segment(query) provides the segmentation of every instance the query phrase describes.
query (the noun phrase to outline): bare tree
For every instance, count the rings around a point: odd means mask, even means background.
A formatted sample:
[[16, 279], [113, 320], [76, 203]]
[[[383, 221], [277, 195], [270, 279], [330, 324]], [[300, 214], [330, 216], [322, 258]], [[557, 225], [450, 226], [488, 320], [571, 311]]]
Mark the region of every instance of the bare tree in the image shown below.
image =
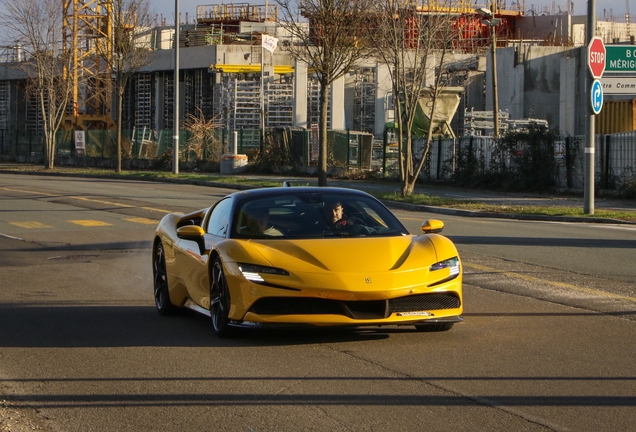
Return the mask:
[[[398, 145], [398, 161], [402, 196], [412, 195], [418, 177], [424, 165], [436, 127], [434, 120], [440, 104], [440, 96], [452, 77], [447, 67], [452, 60], [451, 53], [458, 39], [457, 8], [453, 0], [442, 1], [434, 0], [414, 0], [407, 2], [400, 0], [380, 0], [375, 6], [378, 13], [377, 25], [375, 29], [379, 48], [376, 52], [377, 59], [388, 67], [392, 82], [394, 98]], [[424, 149], [418, 161], [414, 155], [413, 134], [425, 135], [426, 139]], [[415, 131], [414, 124], [418, 110], [428, 116], [430, 123], [426, 130]]]
[[116, 171], [121, 173], [122, 155], [122, 132], [123, 98], [125, 90], [132, 76], [148, 63], [149, 50], [141, 36], [144, 31], [148, 32], [152, 23], [148, 0], [112, 0], [112, 10], [110, 14], [110, 23], [112, 27], [113, 43], [111, 57], [107, 59], [115, 81], [115, 89], [117, 96], [117, 158]]
[[367, 56], [369, 51], [368, 44], [364, 41], [365, 29], [368, 24], [368, 14], [373, 0], [276, 0], [280, 7], [280, 24], [290, 35], [294, 42], [285, 48], [294, 58], [307, 64], [308, 68], [316, 72], [320, 86], [319, 91], [319, 153], [318, 182], [320, 186], [327, 186], [327, 126], [328, 90], [333, 82], [350, 71], [359, 60]]
[[201, 108], [197, 107], [197, 115], [191, 113], [187, 114], [184, 122], [184, 128], [191, 134], [185, 144], [184, 156], [190, 154], [194, 155], [196, 159], [202, 161], [206, 159], [211, 160], [216, 162], [220, 161], [223, 150], [222, 142], [218, 140], [216, 130], [224, 126], [218, 117], [210, 118], [206, 118]]
[[26, 74], [28, 83], [26, 91], [36, 96], [43, 121], [45, 168], [53, 169], [56, 149], [56, 135], [65, 117], [73, 86], [72, 78], [65, 73], [70, 69], [71, 58], [63, 49], [63, 22], [62, 5], [59, 0], [2, 0], [1, 4], [4, 8], [2, 23], [6, 31], [5, 37], [12, 38], [15, 43], [21, 44], [25, 53], [25, 60], [18, 65]]

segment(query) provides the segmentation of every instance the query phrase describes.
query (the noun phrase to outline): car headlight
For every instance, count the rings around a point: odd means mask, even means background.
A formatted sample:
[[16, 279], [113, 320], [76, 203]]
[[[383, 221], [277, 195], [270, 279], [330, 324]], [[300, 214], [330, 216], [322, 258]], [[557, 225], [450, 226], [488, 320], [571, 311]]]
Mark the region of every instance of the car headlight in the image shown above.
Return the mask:
[[449, 259], [438, 262], [430, 266], [429, 271], [435, 271], [447, 268], [451, 269], [450, 270], [450, 277], [459, 275], [460, 271], [459, 261], [458, 257], [454, 257]]
[[243, 263], [238, 263], [239, 268], [243, 275], [246, 279], [255, 282], [265, 282], [261, 275], [262, 274], [269, 274], [276, 275], [289, 276], [289, 272], [283, 269], [272, 267], [251, 264]]

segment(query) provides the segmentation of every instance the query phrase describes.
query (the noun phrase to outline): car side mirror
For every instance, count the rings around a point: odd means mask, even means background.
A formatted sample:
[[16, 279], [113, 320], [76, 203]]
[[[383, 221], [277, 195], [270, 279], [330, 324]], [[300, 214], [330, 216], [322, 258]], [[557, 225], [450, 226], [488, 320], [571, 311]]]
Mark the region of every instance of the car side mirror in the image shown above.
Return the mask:
[[176, 231], [178, 238], [185, 240], [193, 241], [197, 243], [199, 247], [200, 253], [202, 256], [205, 251], [205, 243], [204, 236], [205, 232], [201, 226], [195, 225], [187, 225], [179, 228]]
[[442, 231], [444, 227], [444, 223], [442, 221], [434, 219], [432, 219], [425, 221], [421, 226], [422, 232], [426, 234], [431, 233], [438, 233]]

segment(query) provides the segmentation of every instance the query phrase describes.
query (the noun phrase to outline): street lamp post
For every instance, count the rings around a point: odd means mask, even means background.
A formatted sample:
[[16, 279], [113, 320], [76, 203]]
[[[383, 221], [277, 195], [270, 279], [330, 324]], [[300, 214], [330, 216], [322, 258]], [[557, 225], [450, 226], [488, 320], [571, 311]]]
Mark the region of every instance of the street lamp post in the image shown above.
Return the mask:
[[[595, 115], [590, 104], [588, 103], [587, 119], [588, 123], [588, 135], [585, 150], [585, 157], [584, 170], [585, 174], [584, 191], [584, 213], [587, 215], [593, 215], [595, 211], [595, 192], [594, 188], [595, 176], [594, 168], [595, 160]], [[587, 0], [587, 19], [586, 28], [588, 45], [595, 35], [596, 25], [596, 0]], [[586, 82], [588, 91], [591, 91], [593, 79], [588, 73]], [[589, 62], [589, 53], [587, 62]]]
[[494, 129], [493, 135], [495, 139], [499, 137], [499, 122], [498, 115], [499, 109], [498, 98], [497, 75], [496, 50], [496, 33], [495, 24], [492, 23], [494, 19], [491, 19], [490, 31], [491, 35], [491, 48], [492, 70], [493, 101]]
[[179, 13], [179, 0], [175, 0], [175, 26], [174, 33], [175, 31], [174, 40], [175, 57], [174, 74], [173, 86], [174, 96], [174, 109], [173, 132], [173, 174], [179, 174], [179, 42], [180, 44], [179, 37], [180, 24]]
[[494, 18], [494, 13], [490, 9], [482, 8], [475, 10], [486, 19], [481, 22], [489, 27], [491, 39], [491, 54], [492, 66], [493, 108], [493, 137], [498, 139], [499, 133], [499, 123], [498, 114], [499, 108], [498, 99], [497, 76], [496, 49], [496, 31], [495, 27], [500, 24], [501, 19], [497, 18]]

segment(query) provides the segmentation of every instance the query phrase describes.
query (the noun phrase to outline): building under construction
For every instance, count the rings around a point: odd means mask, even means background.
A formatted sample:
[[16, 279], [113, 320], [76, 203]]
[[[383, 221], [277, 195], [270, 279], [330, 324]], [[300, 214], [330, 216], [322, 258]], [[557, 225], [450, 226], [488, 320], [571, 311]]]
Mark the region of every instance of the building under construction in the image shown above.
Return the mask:
[[[293, 60], [285, 50], [285, 43], [294, 43], [279, 25], [277, 6], [236, 3], [197, 7], [194, 23], [181, 23], [179, 32], [180, 60], [178, 80], [174, 76], [174, 26], [159, 25], [138, 34], [151, 52], [148, 63], [130, 81], [124, 98], [122, 119], [125, 132], [133, 140], [139, 135], [170, 144], [174, 125], [175, 81], [179, 86], [179, 111], [183, 119], [193, 116], [214, 120], [228, 130], [256, 131], [264, 123], [266, 127], [295, 127], [308, 129], [318, 123], [318, 82], [306, 66]], [[505, 2], [495, 2], [493, 13], [498, 22], [496, 26], [486, 25], [476, 9], [481, 6], [465, 1], [452, 8], [433, 4], [427, 9], [405, 2], [416, 14], [451, 13], [460, 32], [454, 54], [461, 71], [456, 85], [465, 88], [452, 126], [456, 135], [464, 134], [462, 114], [465, 110], [486, 111], [493, 108], [489, 103], [488, 49], [494, 30], [501, 61], [497, 71], [503, 78], [500, 86], [501, 108], [520, 118], [531, 117], [546, 118], [550, 126], [559, 128], [570, 120], [551, 111], [544, 115], [541, 110], [567, 111], [567, 107], [550, 108], [550, 103], [536, 104], [544, 95], [528, 95], [522, 100], [506, 94], [507, 85], [515, 95], [519, 89], [506, 81], [507, 67], [513, 68], [550, 54], [553, 59], [574, 58], [573, 63], [563, 60], [559, 73], [577, 70], [580, 54], [570, 54], [585, 45], [584, 17], [572, 16], [570, 1], [564, 11], [527, 14], [525, 4], [507, 8]], [[64, 0], [65, 49], [73, 53], [74, 64], [66, 73], [84, 77], [76, 83], [91, 81], [90, 89], [77, 83], [64, 127], [73, 130], [110, 130], [115, 126], [112, 78], [108, 59], [112, 54], [109, 1], [83, 2]], [[393, 99], [387, 68], [375, 62], [369, 62], [334, 83], [329, 93], [328, 127], [332, 129], [364, 131], [381, 138], [387, 123], [393, 121]], [[20, 47], [5, 47], [2, 53], [5, 62], [0, 68], [0, 143], [5, 150], [11, 141], [36, 136], [42, 132], [41, 114], [35, 101], [27, 98], [23, 85], [24, 77], [14, 65], [25, 59]], [[624, 23], [614, 19], [599, 22], [598, 31], [606, 43], [633, 43], [636, 28], [627, 15]], [[272, 53], [262, 48], [263, 34], [276, 36], [280, 41], [279, 48]], [[582, 128], [577, 121], [570, 121], [572, 132]], [[574, 94], [580, 90], [577, 84], [568, 91]]]

